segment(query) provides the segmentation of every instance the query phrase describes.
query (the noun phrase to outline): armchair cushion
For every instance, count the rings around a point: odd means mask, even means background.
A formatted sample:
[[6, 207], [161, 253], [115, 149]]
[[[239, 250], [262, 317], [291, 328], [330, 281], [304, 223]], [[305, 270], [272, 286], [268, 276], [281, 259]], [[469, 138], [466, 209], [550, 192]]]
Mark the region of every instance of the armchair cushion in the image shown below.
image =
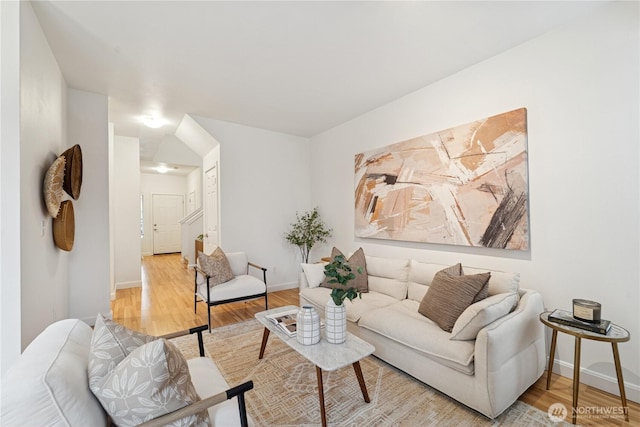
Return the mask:
[[[266, 284], [261, 280], [254, 276], [245, 274], [237, 276], [230, 280], [214, 287], [210, 287], [209, 293], [210, 297], [210, 302], [222, 301], [254, 295], [260, 294], [266, 292]], [[198, 274], [197, 285], [197, 293], [200, 298], [207, 302], [206, 278]]]
[[[102, 405], [115, 423], [120, 426], [131, 426], [154, 419], [200, 400], [192, 383], [187, 363], [180, 351], [166, 339], [159, 339], [143, 345], [134, 350], [105, 377], [99, 382], [96, 394]], [[189, 416], [170, 424], [172, 426], [195, 426], [200, 427], [209, 426], [207, 410], [198, 414]]]
[[203, 253], [199, 254], [198, 258], [201, 268], [208, 277], [209, 275], [209, 286], [215, 286], [228, 281], [232, 279], [234, 275], [228, 260], [223, 250], [219, 247], [217, 247], [210, 256]]

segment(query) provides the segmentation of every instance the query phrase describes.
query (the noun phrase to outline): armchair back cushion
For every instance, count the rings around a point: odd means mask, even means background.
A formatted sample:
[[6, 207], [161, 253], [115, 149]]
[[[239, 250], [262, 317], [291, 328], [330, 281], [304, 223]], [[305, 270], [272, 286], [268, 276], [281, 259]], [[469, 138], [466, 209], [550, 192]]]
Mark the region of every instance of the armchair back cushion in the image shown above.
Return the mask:
[[229, 252], [231, 253], [226, 253], [227, 259], [231, 268], [231, 270], [234, 276], [244, 275], [248, 274], [248, 258], [246, 252]]
[[78, 319], [67, 319], [55, 323], [47, 327], [47, 333], [41, 333], [25, 350], [18, 360], [3, 377], [2, 392], [2, 423], [3, 427], [38, 426], [105, 426], [107, 422], [105, 413], [99, 402], [89, 389], [87, 371], [89, 350], [92, 332], [88, 325]]

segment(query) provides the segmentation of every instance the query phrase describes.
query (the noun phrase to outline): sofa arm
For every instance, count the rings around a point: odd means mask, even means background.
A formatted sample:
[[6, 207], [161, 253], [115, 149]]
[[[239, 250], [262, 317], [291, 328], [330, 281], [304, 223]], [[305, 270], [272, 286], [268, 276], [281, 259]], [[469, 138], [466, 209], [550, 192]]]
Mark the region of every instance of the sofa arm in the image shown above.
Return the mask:
[[196, 414], [210, 407], [218, 404], [237, 396], [239, 408], [241, 425], [243, 427], [248, 427], [248, 422], [244, 394], [246, 392], [253, 389], [253, 382], [249, 381], [217, 394], [201, 400], [175, 411], [139, 425], [142, 427], [159, 427], [167, 425], [172, 422], [180, 419], [184, 417]]
[[476, 341], [476, 364], [487, 367], [488, 371], [497, 371], [506, 363], [531, 344], [539, 340], [544, 340], [544, 326], [539, 320], [540, 313], [544, 312], [544, 307], [542, 297], [537, 291], [527, 290], [522, 295], [518, 305], [514, 311], [489, 325], [479, 332]]
[[544, 311], [543, 298], [537, 291], [529, 290], [524, 290], [519, 303], [514, 311], [489, 325], [479, 332], [476, 339], [475, 356], [475, 373], [479, 381], [488, 392], [492, 408], [489, 412], [495, 417], [518, 398], [527, 388], [540, 378], [544, 370], [545, 362], [545, 342], [544, 327], [539, 318], [539, 314]]

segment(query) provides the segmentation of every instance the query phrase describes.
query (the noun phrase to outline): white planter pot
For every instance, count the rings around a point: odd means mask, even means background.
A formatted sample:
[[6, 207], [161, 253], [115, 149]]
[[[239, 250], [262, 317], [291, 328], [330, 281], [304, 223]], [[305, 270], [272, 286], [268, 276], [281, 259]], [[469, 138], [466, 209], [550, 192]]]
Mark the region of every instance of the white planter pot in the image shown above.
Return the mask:
[[346, 341], [347, 324], [346, 309], [344, 304], [338, 306], [334, 303], [333, 299], [329, 299], [325, 309], [325, 337], [328, 343], [339, 344]]
[[312, 345], [318, 343], [320, 340], [320, 327], [321, 329], [320, 317], [316, 309], [311, 306], [304, 306], [298, 311], [296, 322], [296, 332], [297, 340], [300, 344], [307, 345]]

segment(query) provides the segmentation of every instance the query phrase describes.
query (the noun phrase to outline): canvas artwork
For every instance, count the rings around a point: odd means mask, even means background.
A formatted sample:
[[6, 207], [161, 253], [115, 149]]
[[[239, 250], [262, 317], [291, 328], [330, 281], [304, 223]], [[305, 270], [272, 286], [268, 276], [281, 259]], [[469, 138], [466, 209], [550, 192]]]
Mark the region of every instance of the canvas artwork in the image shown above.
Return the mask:
[[520, 250], [529, 250], [527, 143], [526, 109], [522, 108], [477, 121], [355, 155], [355, 235], [359, 237]]

